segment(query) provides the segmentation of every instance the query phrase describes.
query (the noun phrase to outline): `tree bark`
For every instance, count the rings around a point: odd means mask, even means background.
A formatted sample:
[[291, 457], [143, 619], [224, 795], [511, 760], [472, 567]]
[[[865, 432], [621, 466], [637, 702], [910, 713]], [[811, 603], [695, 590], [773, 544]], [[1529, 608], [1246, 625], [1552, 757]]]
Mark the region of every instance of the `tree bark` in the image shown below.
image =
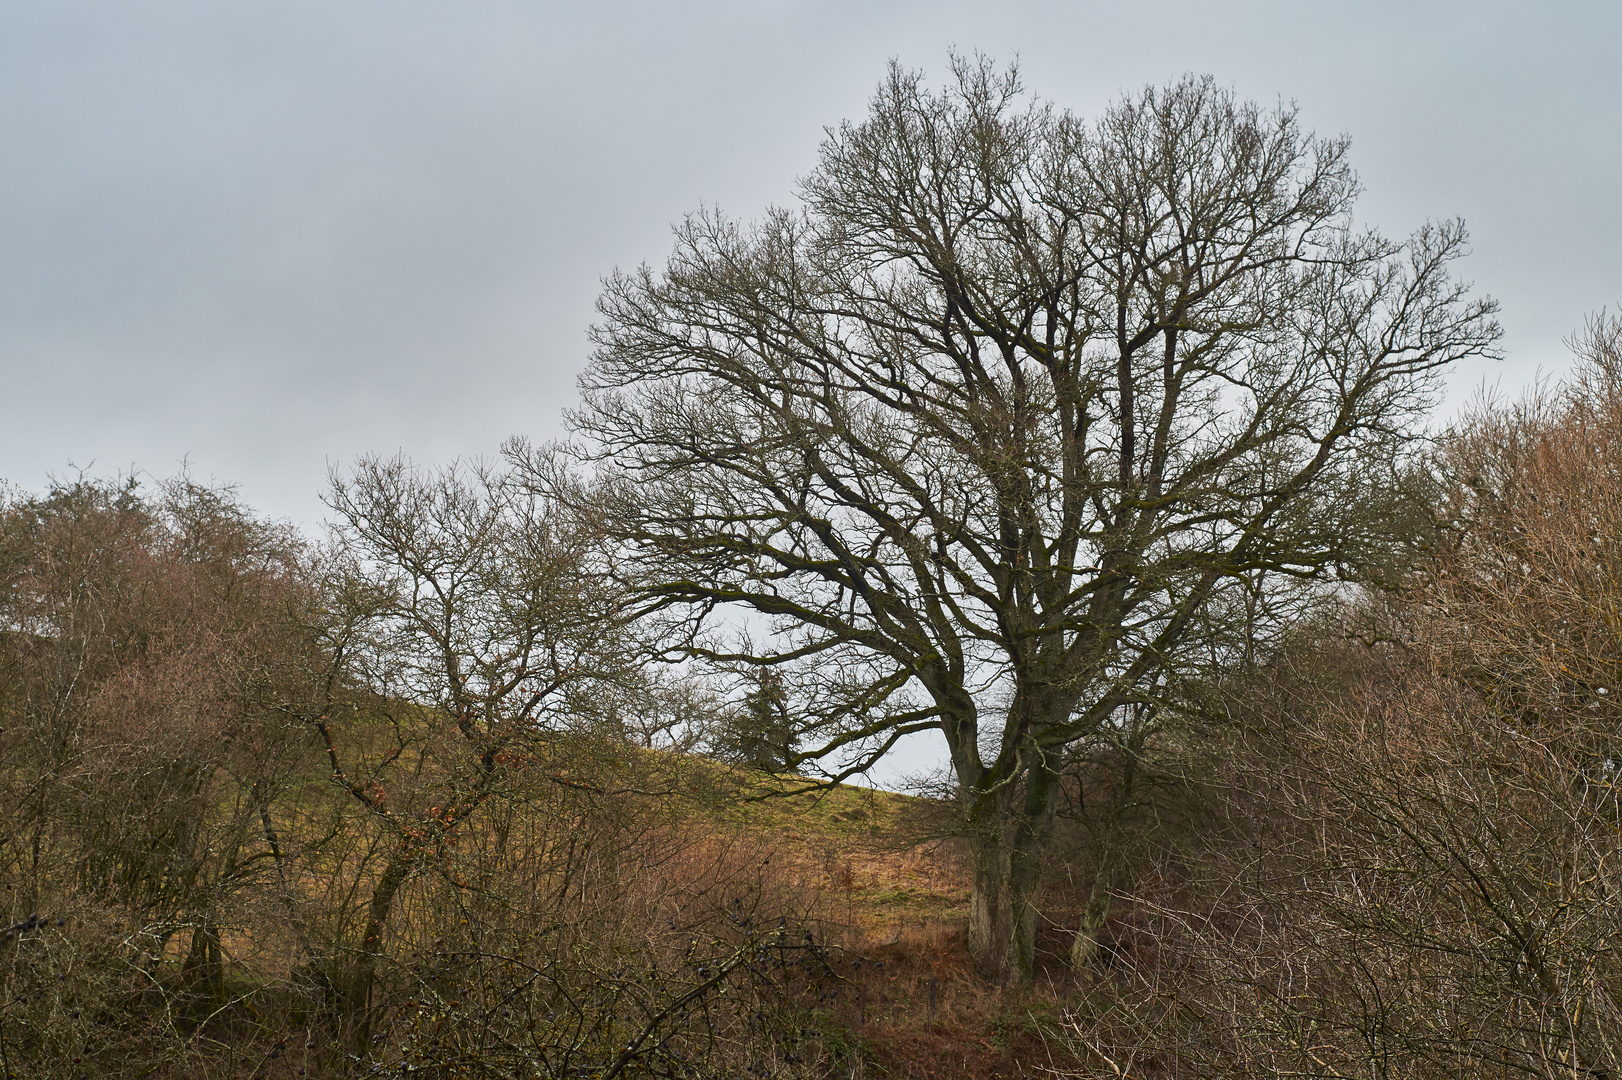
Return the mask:
[[200, 923], [194, 928], [187, 958], [182, 966], [182, 987], [184, 993], [209, 1004], [219, 1003], [224, 1000], [223, 964], [218, 927], [211, 915], [205, 915]]
[[1120, 784], [1100, 823], [1094, 876], [1070, 952], [1070, 964], [1079, 971], [1096, 958], [1102, 944], [1102, 935], [1111, 907], [1116, 876], [1125, 854], [1124, 817], [1132, 799], [1138, 775], [1138, 756], [1143, 740], [1142, 730], [1138, 727], [1127, 742], [1127, 752], [1120, 776]]
[[1004, 838], [1003, 810], [997, 793], [966, 793], [969, 800], [965, 815], [971, 860], [971, 888], [968, 933], [969, 950], [973, 963], [982, 976], [995, 980], [1006, 975], [1005, 961], [1012, 938], [1012, 910], [1007, 893], [1008, 881], [1008, 853]]
[[347, 991], [343, 996], [342, 1006], [350, 1021], [356, 1048], [362, 1052], [370, 1042], [372, 1015], [370, 1005], [371, 992], [381, 954], [381, 939], [391, 912], [393, 901], [411, 871], [413, 849], [402, 846], [390, 860], [374, 888], [368, 911], [368, 918], [363, 934], [359, 961]]
[[979, 972], [1004, 986], [1027, 987], [1034, 981], [1042, 858], [1050, 838], [1059, 776], [1036, 756], [1025, 775], [1025, 781], [1018, 791], [983, 795], [970, 808], [968, 824], [972, 866], [969, 930], [969, 950]]

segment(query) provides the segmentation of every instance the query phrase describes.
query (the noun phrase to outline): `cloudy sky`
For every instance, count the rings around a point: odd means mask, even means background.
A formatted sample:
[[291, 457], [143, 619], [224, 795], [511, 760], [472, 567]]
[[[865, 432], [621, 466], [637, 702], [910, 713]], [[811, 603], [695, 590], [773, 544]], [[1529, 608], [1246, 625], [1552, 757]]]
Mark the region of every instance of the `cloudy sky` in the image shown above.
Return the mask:
[[1094, 3], [696, 2], [692, 3], [308, 2], [0, 0], [0, 477], [29, 490], [76, 467], [171, 474], [185, 458], [197, 477], [235, 483], [258, 510], [313, 526], [327, 470], [368, 451], [404, 452], [424, 462], [493, 453], [506, 435], [554, 436], [582, 365], [599, 279], [613, 268], [663, 260], [674, 220], [705, 203], [744, 217], [793, 198], [794, 180], [811, 166], [824, 125], [859, 116], [889, 57], [939, 76], [951, 48], [1019, 59], [1031, 90], [1085, 115], [1139, 86], [1205, 72], [1264, 104], [1294, 99], [1308, 128], [1352, 134], [1364, 221], [1401, 236], [1429, 218], [1464, 216], [1474, 241], [1462, 273], [1502, 301], [1508, 361], [1455, 372], [1453, 403], [1487, 379], [1512, 390], [1566, 365], [1561, 339], [1601, 306], [1622, 302], [1622, 63], [1622, 5], [1615, 3]]

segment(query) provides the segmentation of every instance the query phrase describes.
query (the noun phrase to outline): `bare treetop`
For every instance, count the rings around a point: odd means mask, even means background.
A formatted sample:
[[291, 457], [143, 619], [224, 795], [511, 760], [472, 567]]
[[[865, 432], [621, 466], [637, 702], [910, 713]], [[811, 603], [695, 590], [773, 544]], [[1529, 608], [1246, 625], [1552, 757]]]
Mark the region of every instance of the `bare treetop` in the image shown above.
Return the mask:
[[[1460, 223], [1427, 226], [1403, 244], [1354, 230], [1347, 142], [1303, 133], [1292, 109], [1263, 111], [1202, 78], [1144, 91], [1090, 122], [1022, 94], [1016, 72], [958, 58], [952, 85], [937, 93], [894, 66], [863, 121], [831, 131], [797, 210], [773, 210], [748, 227], [706, 211], [684, 221], [666, 269], [616, 274], [605, 283], [594, 358], [573, 423], [620, 479], [618, 512], [632, 547], [625, 565], [685, 656], [779, 670], [804, 722], [808, 759], [839, 755], [841, 774], [867, 767], [907, 732], [942, 731], [981, 857], [973, 940], [983, 965], [1029, 975], [1034, 875], [1064, 749], [1103, 730], [1122, 706], [1161, 707], [1181, 681], [1265, 628], [1264, 574], [1309, 581], [1355, 573], [1391, 539], [1383, 492], [1434, 394], [1433, 372], [1458, 358], [1490, 351], [1498, 335], [1491, 300], [1472, 300], [1447, 271], [1466, 243]], [[749, 635], [725, 610], [753, 612]]]

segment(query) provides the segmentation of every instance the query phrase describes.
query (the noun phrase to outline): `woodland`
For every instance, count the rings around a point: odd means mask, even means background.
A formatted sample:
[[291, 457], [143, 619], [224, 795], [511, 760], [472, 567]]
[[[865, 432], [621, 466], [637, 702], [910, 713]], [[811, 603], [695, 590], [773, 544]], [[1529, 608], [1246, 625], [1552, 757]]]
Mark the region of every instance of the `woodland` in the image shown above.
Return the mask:
[[[1622, 1077], [1621, 813], [1622, 319], [1599, 312], [1572, 335], [1570, 373], [1440, 418], [1441, 377], [1456, 360], [1497, 354], [1496, 307], [1451, 276], [1468, 237], [1448, 221], [1397, 242], [1355, 225], [1348, 145], [1194, 77], [1125, 98], [1091, 121], [1027, 95], [1015, 71], [959, 56], [944, 90], [896, 66], [861, 120], [831, 130], [796, 205], [744, 223], [703, 211], [679, 224], [668, 264], [607, 277], [568, 442], [508, 442], [499, 460], [432, 466], [374, 456], [332, 472], [319, 535], [257, 516], [233, 489], [179, 477], [78, 475], [0, 493], [0, 1064], [7, 1077], [819, 1078], [823, 1077]], [[933, 740], [943, 764], [892, 792], [867, 787], [866, 774], [915, 739]]]

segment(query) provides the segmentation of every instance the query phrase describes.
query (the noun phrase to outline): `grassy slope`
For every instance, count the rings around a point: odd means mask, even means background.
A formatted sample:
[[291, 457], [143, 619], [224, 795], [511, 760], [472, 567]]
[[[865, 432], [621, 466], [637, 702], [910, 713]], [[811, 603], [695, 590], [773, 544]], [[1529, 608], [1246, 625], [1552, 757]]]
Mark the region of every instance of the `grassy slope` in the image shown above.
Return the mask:
[[812, 794], [757, 798], [765, 789], [758, 780], [739, 779], [740, 798], [718, 813], [716, 824], [761, 848], [779, 876], [815, 895], [815, 907], [832, 941], [844, 949], [844, 966], [858, 1000], [846, 1003], [845, 1018], [864, 1038], [874, 1075], [908, 1078], [1023, 1077], [1076, 1064], [1045, 1036], [1074, 985], [1062, 969], [1047, 972], [1035, 992], [1020, 995], [987, 984], [973, 973], [965, 950], [969, 887], [960, 841], [940, 838], [947, 817], [941, 806], [910, 796], [845, 785]]

